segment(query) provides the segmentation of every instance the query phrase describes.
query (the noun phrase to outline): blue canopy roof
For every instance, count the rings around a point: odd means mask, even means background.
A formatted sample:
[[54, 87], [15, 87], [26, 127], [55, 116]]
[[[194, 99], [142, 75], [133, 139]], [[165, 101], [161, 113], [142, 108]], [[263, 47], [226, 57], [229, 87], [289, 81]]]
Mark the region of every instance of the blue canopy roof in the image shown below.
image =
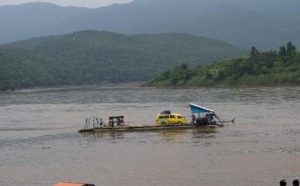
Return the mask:
[[191, 103], [190, 104], [191, 112], [192, 114], [197, 113], [203, 113], [214, 112], [214, 110], [208, 108], [202, 107], [202, 106]]

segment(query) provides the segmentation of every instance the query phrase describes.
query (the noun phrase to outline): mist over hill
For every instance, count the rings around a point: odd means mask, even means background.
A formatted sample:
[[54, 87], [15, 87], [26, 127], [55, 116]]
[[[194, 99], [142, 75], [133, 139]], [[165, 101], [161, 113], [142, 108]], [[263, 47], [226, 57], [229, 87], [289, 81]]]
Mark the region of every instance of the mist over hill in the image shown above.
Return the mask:
[[27, 4], [16, 5], [12, 5], [4, 6], [0, 7], [0, 43], [15, 41], [36, 37], [50, 35], [61, 32], [61, 29], [59, 25], [61, 21], [67, 18], [84, 13], [91, 10], [86, 8], [66, 7], [61, 7], [53, 4], [47, 3], [29, 3]]
[[0, 7], [0, 43], [15, 41], [34, 37], [65, 33], [90, 29], [92, 30], [109, 31], [126, 34], [150, 34], [171, 32], [182, 33], [186, 33], [226, 41], [236, 46], [248, 49], [252, 46], [262, 49], [273, 49], [284, 43], [291, 41], [297, 46], [300, 46], [300, 13], [299, 9], [300, 5], [300, 0], [253, 0], [251, 1], [245, 0], [140, 0], [136, 0], [126, 4], [115, 4], [110, 6], [92, 9], [71, 7], [60, 7], [55, 5], [44, 3], [34, 3], [12, 6], [4, 6]]

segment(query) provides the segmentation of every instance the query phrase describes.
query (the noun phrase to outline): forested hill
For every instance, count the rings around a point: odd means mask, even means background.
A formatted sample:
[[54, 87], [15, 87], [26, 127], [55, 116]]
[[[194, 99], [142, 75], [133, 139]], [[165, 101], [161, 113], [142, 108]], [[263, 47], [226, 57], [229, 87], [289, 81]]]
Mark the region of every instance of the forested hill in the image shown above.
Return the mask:
[[280, 85], [300, 85], [300, 53], [292, 43], [288, 42], [286, 46], [281, 46], [278, 51], [260, 52], [254, 47], [252, 47], [249, 57], [240, 57], [224, 61], [219, 61], [207, 66], [200, 65], [196, 68], [190, 68], [185, 64], [178, 66], [172, 70], [164, 72], [147, 84], [153, 86], [225, 86], [237, 86]]
[[[176, 33], [149, 35], [125, 35], [108, 32], [92, 31], [83, 31], [70, 34], [37, 38], [4, 45], [7, 49], [0, 49], [1, 54], [0, 61], [1, 67], [0, 82], [2, 90], [38, 86], [63, 85], [71, 85], [92, 84], [106, 82], [118, 83], [123, 82], [146, 81], [153, 78], [157, 75], [178, 65], [184, 63], [194, 66], [201, 64], [208, 64], [221, 59], [228, 59], [243, 54], [243, 51], [221, 41], [189, 35]], [[23, 78], [15, 74], [30, 74], [35, 77]], [[22, 68], [24, 64], [27, 68]], [[25, 51], [29, 51], [27, 55]]]
[[14, 89], [16, 88], [38, 86], [42, 86], [46, 84], [51, 85], [53, 82], [53, 75], [49, 71], [50, 68], [47, 66], [51, 63], [46, 59], [30, 53], [21, 49], [9, 49], [0, 47], [0, 90]]

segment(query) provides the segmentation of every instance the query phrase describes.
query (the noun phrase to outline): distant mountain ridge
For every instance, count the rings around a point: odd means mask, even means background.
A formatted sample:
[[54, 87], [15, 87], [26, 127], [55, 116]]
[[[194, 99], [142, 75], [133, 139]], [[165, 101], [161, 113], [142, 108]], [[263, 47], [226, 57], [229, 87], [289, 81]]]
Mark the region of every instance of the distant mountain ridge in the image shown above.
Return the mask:
[[77, 15], [90, 11], [91, 10], [86, 8], [68, 7], [61, 7], [53, 4], [47, 3], [29, 3], [27, 4], [16, 5], [12, 5], [4, 6], [0, 7], [0, 43], [7, 42], [22, 40], [36, 37], [57, 34], [61, 32], [59, 27], [62, 20]]
[[273, 49], [284, 43], [291, 41], [297, 46], [300, 46], [300, 13], [299, 9], [300, 5], [300, 0], [288, 0], [284, 1], [280, 0], [253, 0], [251, 1], [245, 0], [143, 0], [136, 0], [126, 4], [115, 4], [110, 6], [92, 9], [72, 7], [60, 7], [55, 5], [40, 3], [34, 3], [15, 6], [4, 6], [0, 7], [0, 43], [15, 41], [34, 37], [66, 33], [83, 30], [92, 30], [109, 31], [126, 34], [161, 33], [172, 32], [181, 33], [185, 33], [217, 39], [225, 41], [237, 46], [249, 49], [252, 45], [262, 49]]

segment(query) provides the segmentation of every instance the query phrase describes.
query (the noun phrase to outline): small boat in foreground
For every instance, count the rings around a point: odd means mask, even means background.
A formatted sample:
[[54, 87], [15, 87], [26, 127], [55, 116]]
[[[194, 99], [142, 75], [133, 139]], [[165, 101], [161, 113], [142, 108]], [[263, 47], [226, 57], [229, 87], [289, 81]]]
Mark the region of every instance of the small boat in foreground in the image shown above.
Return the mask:
[[80, 183], [66, 182], [59, 182], [54, 185], [55, 186], [96, 186], [94, 184]]

